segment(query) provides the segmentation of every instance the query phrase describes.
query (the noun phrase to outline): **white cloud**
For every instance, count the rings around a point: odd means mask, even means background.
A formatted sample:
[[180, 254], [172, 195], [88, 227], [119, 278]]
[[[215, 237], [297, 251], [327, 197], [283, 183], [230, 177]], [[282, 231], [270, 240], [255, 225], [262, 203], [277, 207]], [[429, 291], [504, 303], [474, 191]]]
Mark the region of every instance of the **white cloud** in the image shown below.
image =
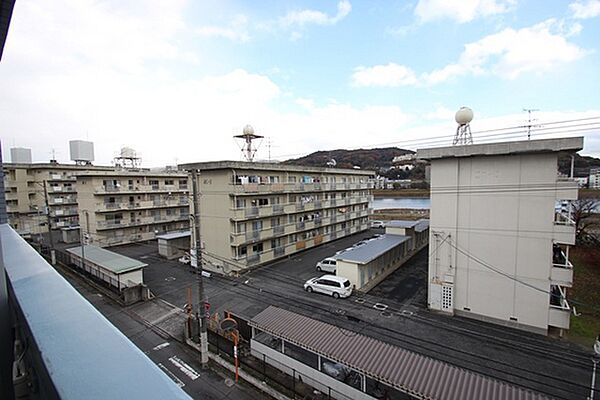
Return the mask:
[[469, 22], [479, 17], [485, 17], [508, 12], [514, 7], [515, 0], [419, 0], [415, 8], [414, 12], [421, 22], [427, 22], [442, 19], [452, 19], [459, 23], [464, 23]]
[[587, 2], [577, 1], [568, 5], [573, 13], [574, 18], [582, 19], [586, 19], [595, 17], [600, 15], [600, 0], [588, 0]]
[[370, 67], [357, 67], [352, 76], [353, 84], [357, 86], [371, 86], [394, 87], [409, 85], [429, 86], [439, 84], [464, 75], [495, 75], [505, 79], [514, 79], [524, 73], [531, 72], [540, 73], [577, 60], [590, 52], [567, 40], [581, 31], [581, 25], [576, 23], [568, 25], [563, 21], [550, 19], [533, 26], [520, 29], [507, 28], [497, 33], [489, 35], [475, 42], [466, 44], [457, 61], [440, 68], [418, 75], [408, 67], [392, 63]]
[[413, 85], [417, 83], [417, 79], [414, 72], [409, 68], [403, 65], [399, 65], [394, 63], [390, 63], [386, 65], [378, 65], [371, 67], [357, 67], [352, 75], [352, 81], [355, 86], [375, 86], [396, 87], [400, 86]]
[[311, 24], [320, 25], [333, 25], [345, 18], [350, 12], [352, 8], [351, 3], [347, 0], [340, 0], [337, 6], [337, 12], [335, 15], [331, 16], [321, 11], [309, 9], [291, 11], [279, 19], [279, 23], [281, 27], [302, 26]]
[[236, 15], [230, 23], [225, 27], [207, 25], [209, 26], [204, 26], [194, 29], [194, 31], [198, 36], [211, 38], [214, 37], [227, 39], [232, 41], [247, 42], [250, 38], [247, 27], [248, 23], [248, 18], [244, 15]]
[[508, 79], [514, 79], [526, 72], [541, 72], [549, 70], [561, 64], [572, 62], [584, 56], [587, 51], [568, 41], [567, 38], [574, 33], [572, 29], [565, 30], [563, 25], [555, 20], [551, 19], [530, 27], [519, 29], [507, 28], [498, 33], [487, 36], [475, 42], [466, 44], [464, 50], [456, 63], [450, 64], [440, 69], [424, 74], [423, 79], [427, 84], [436, 84], [458, 76], [469, 74], [483, 74], [490, 73]]
[[427, 120], [438, 120], [453, 121], [454, 119], [455, 112], [454, 112], [447, 108], [443, 106], [438, 106], [434, 111], [424, 114], [424, 118]]

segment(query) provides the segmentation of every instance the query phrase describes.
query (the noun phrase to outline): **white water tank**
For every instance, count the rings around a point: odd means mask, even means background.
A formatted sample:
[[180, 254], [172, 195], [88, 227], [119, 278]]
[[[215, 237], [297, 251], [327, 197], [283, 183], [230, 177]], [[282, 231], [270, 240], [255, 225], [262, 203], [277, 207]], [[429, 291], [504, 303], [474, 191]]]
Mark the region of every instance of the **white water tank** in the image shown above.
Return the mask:
[[11, 148], [10, 150], [11, 158], [11, 162], [14, 163], [28, 163], [28, 164], [32, 163], [32, 160], [31, 149], [27, 148]]
[[70, 152], [70, 160], [78, 162], [90, 162], [94, 161], [94, 149], [93, 142], [80, 140], [69, 140]]
[[474, 115], [472, 110], [468, 107], [462, 107], [456, 112], [455, 117], [456, 122], [460, 125], [466, 125], [472, 121]]

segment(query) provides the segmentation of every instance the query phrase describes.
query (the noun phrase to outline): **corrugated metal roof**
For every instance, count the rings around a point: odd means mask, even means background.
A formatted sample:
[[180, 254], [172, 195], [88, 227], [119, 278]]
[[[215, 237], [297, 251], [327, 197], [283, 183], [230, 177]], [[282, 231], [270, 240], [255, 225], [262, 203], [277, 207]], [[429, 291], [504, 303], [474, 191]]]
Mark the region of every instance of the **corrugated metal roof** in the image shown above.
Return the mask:
[[410, 239], [409, 236], [385, 234], [375, 239], [371, 240], [364, 244], [345, 251], [334, 257], [335, 259], [363, 264], [369, 263], [370, 262], [386, 252], [406, 241]]
[[428, 219], [420, 219], [415, 227], [415, 232], [422, 232], [428, 229], [430, 224]]
[[[134, 259], [121, 255], [100, 247], [92, 245], [85, 245], [84, 256], [87, 262], [97, 265], [116, 274], [120, 274], [147, 266], [146, 264]], [[81, 258], [81, 246], [67, 249], [68, 252]]]
[[156, 236], [157, 239], [171, 240], [191, 236], [191, 232], [189, 231], [184, 231], [180, 232], [175, 232], [169, 233], [162, 235]]
[[544, 395], [460, 368], [345, 329], [276, 307], [271, 306], [250, 320], [249, 324], [254, 327], [335, 361], [342, 363], [370, 377], [413, 395], [430, 399], [459, 400], [477, 400], [481, 399], [494, 400], [527, 399], [534, 400], [549, 399]]
[[386, 227], [401, 228], [411, 228], [417, 225], [418, 221], [412, 220], [391, 220], [385, 222]]

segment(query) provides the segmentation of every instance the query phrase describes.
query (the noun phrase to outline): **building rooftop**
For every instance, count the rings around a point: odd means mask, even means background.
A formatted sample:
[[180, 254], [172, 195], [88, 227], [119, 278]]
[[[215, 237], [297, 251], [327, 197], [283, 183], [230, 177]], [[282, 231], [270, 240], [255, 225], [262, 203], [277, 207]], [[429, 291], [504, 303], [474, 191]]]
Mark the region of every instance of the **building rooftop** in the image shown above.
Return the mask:
[[161, 235], [156, 236], [156, 239], [160, 239], [169, 240], [181, 238], [186, 237], [190, 237], [192, 233], [188, 230], [189, 231], [175, 232], [169, 233]]
[[546, 397], [525, 389], [424, 356], [361, 334], [276, 307], [271, 306], [251, 319], [249, 325], [334, 361], [342, 363], [368, 376], [419, 398], [456, 400], [487, 399], [491, 400], [518, 399], [546, 399]]
[[415, 221], [407, 220], [393, 220], [385, 222], [386, 227], [399, 228], [414, 228], [416, 232], [421, 232], [425, 230], [429, 227], [429, 219], [421, 219], [419, 220], [413, 220]]
[[130, 176], [147, 177], [178, 177], [183, 178], [187, 177], [187, 173], [183, 171], [152, 171], [148, 169], [114, 169], [114, 168], [108, 171], [84, 171], [76, 175], [79, 177], [126, 177]]
[[365, 264], [370, 262], [396, 246], [410, 239], [410, 237], [401, 235], [384, 234], [361, 245], [345, 251], [334, 257], [335, 259], [339, 260]]
[[563, 151], [574, 152], [581, 150], [583, 147], [583, 137], [573, 137], [571, 138], [545, 139], [537, 140], [517, 141], [480, 144], [453, 146], [423, 149], [417, 149], [417, 158], [431, 160], [436, 159], [466, 157], [481, 156], [508, 155], [513, 155], [529, 153], [538, 153], [559, 152]]
[[[140, 269], [147, 266], [146, 264], [134, 259], [121, 255], [100, 247], [92, 245], [85, 245], [84, 255], [86, 262], [92, 263], [116, 274], [120, 274], [134, 270]], [[81, 258], [82, 246], [67, 249], [68, 252]]]
[[22, 163], [8, 163], [4, 162], [3, 165], [4, 169], [61, 169], [83, 171], [89, 170], [94, 171], [111, 171], [115, 168], [111, 166], [79, 165], [75, 164], [51, 163], [53, 162]]
[[317, 173], [345, 174], [362, 175], [368, 176], [375, 175], [375, 171], [368, 170], [319, 167], [294, 165], [277, 163], [244, 162], [238, 161], [216, 161], [212, 162], [204, 162], [180, 164], [178, 167], [184, 170], [190, 170], [194, 169], [202, 171], [227, 169], [246, 170], [275, 171], [280, 171], [306, 173], [312, 172]]

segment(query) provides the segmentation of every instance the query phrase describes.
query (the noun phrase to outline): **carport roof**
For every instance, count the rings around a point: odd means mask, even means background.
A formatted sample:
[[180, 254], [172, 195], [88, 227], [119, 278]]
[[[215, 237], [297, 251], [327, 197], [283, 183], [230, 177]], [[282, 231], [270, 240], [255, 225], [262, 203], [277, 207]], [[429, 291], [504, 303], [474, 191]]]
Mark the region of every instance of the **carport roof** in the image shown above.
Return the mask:
[[421, 232], [429, 227], [429, 219], [421, 219], [416, 221], [404, 220], [392, 220], [386, 222], [386, 227], [399, 228], [414, 228], [416, 232]]
[[[146, 264], [134, 259], [121, 255], [100, 247], [92, 245], [85, 245], [84, 253], [85, 261], [94, 264], [115, 274], [120, 274], [134, 270], [140, 269], [147, 266]], [[68, 252], [80, 258], [81, 258], [82, 246], [67, 249]]]
[[385, 234], [375, 239], [373, 239], [364, 244], [345, 251], [334, 257], [338, 260], [347, 261], [362, 264], [368, 263], [390, 250], [404, 242], [410, 239], [410, 237], [401, 235]]
[[522, 399], [535, 400], [548, 398], [540, 394], [421, 355], [373, 338], [276, 307], [271, 306], [250, 320], [249, 325], [325, 357], [353, 368], [370, 377], [417, 397], [432, 399], [465, 400], [475, 400], [479, 399], [500, 400]]

